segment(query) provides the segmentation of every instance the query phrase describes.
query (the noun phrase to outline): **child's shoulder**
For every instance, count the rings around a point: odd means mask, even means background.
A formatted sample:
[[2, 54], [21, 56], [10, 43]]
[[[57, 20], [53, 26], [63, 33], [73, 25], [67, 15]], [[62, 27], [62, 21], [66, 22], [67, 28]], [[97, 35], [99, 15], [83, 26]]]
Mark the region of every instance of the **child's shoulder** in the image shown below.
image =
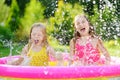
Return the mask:
[[26, 44], [23, 48], [23, 50], [27, 50], [28, 48], [28, 44]]
[[76, 39], [74, 38], [73, 38], [69, 41], [74, 41]]
[[71, 39], [70, 42], [76, 42], [80, 37], [75, 38], [75, 37]]
[[75, 42], [75, 38], [73, 38], [70, 40], [70, 44], [74, 43]]
[[101, 38], [97, 36], [93, 36], [95, 37], [91, 37], [91, 40], [94, 42], [99, 42], [97, 41], [101, 40]]
[[92, 39], [96, 39], [97, 40], [101, 38], [101, 37], [97, 35], [95, 35], [91, 36]]
[[102, 41], [101, 37], [97, 36], [93, 37], [92, 38], [93, 42], [97, 42], [98, 43]]
[[26, 55], [28, 51], [28, 44], [26, 44], [22, 49], [22, 50], [21, 54], [24, 55]]

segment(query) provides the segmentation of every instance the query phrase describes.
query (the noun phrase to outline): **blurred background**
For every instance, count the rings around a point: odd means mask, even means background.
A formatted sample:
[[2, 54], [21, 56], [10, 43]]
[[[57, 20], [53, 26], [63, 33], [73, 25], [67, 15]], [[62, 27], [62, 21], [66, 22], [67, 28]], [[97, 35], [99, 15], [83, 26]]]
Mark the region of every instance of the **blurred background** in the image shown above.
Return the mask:
[[47, 28], [48, 37], [48, 41], [51, 46], [57, 51], [60, 51], [69, 52], [69, 44], [70, 40], [73, 36], [74, 30], [73, 31], [74, 20], [73, 22], [74, 18], [77, 14], [84, 14], [88, 17], [90, 21], [94, 26], [97, 34], [99, 34], [102, 38], [104, 42], [105, 47], [107, 48], [111, 56], [120, 56], [120, 0], [0, 0], [0, 57], [11, 55], [19, 55], [24, 45], [28, 42], [29, 36], [29, 32], [32, 24], [36, 22], [40, 22], [44, 23]]

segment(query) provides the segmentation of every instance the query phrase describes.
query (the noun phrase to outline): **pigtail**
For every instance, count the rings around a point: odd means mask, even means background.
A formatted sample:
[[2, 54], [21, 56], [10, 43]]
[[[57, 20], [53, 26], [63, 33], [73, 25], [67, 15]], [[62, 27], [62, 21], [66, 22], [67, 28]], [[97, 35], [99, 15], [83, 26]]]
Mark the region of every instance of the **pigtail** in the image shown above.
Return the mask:
[[72, 51], [73, 49], [72, 53], [75, 54], [75, 47], [76, 41], [80, 36], [80, 34], [77, 30], [76, 32], [75, 24], [73, 24], [74, 28], [74, 35], [72, 36], [74, 36], [71, 41], [70, 44], [72, 44]]
[[72, 53], [75, 54], [75, 48], [76, 40], [80, 37], [80, 33], [79, 32], [75, 30], [73, 39], [72, 39], [71, 43], [73, 47], [73, 49]]

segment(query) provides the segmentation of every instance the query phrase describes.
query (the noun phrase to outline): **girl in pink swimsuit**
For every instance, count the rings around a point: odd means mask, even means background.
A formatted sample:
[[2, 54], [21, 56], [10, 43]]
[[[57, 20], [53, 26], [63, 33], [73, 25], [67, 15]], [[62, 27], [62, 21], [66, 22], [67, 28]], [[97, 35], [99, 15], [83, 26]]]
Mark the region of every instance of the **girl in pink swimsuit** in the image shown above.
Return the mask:
[[[71, 38], [70, 45], [70, 52], [71, 56], [75, 56], [71, 58], [73, 59], [73, 65], [76, 61], [77, 63], [77, 65], [94, 65], [109, 64], [110, 60], [111, 60], [110, 57], [109, 53], [108, 52], [104, 46], [101, 39], [95, 34], [93, 27], [88, 20], [84, 15], [77, 15], [75, 18], [75, 36], [72, 40]], [[101, 55], [103, 54], [105, 58], [103, 62], [103, 59], [101, 59]]]

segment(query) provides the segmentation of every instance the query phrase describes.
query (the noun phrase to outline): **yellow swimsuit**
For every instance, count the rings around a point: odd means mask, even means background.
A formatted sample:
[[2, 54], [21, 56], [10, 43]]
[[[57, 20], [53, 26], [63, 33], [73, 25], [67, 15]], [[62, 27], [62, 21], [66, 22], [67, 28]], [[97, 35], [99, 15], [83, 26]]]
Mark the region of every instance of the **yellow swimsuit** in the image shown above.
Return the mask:
[[28, 55], [31, 59], [30, 60], [30, 66], [47, 66], [48, 64], [49, 58], [47, 53], [46, 52], [46, 47], [43, 47], [39, 52], [35, 52], [31, 50], [29, 51]]

